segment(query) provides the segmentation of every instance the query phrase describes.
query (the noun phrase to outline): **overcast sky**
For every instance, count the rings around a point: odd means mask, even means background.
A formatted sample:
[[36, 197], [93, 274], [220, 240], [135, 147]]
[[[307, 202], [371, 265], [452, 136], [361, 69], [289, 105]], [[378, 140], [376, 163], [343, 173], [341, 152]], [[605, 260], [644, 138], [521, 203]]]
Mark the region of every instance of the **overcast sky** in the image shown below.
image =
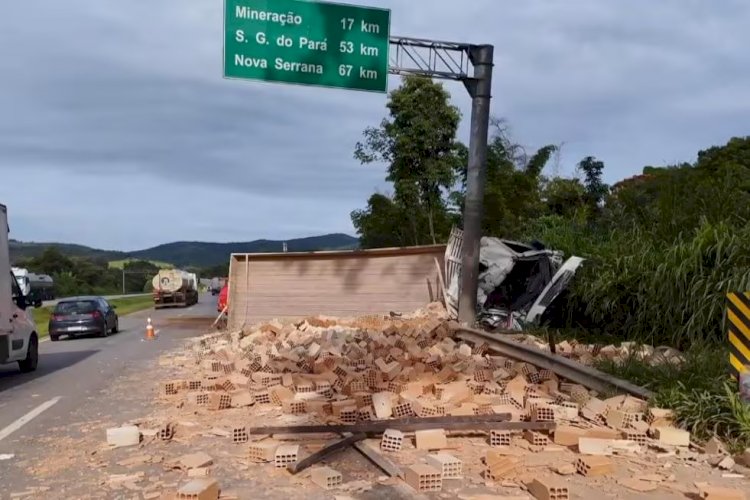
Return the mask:
[[[0, 202], [10, 207], [12, 237], [23, 240], [74, 242], [107, 249], [132, 250], [176, 240], [243, 241], [259, 238], [288, 238], [334, 232], [353, 233], [348, 213], [363, 206], [373, 190], [388, 190], [381, 167], [361, 166], [353, 159], [352, 150], [364, 127], [378, 124], [385, 112], [385, 95], [225, 80], [222, 76], [222, 0], [11, 0], [4, 2], [0, 19]], [[693, 161], [698, 150], [750, 132], [750, 3], [745, 0], [513, 0], [371, 0], [364, 4], [392, 8], [392, 35], [496, 45], [493, 115], [509, 119], [515, 139], [530, 148], [564, 142], [558, 173], [572, 176], [575, 163], [588, 154], [606, 161], [608, 182], [639, 173], [644, 165]], [[466, 141], [470, 101], [459, 83], [446, 85], [465, 115], [460, 137]]]

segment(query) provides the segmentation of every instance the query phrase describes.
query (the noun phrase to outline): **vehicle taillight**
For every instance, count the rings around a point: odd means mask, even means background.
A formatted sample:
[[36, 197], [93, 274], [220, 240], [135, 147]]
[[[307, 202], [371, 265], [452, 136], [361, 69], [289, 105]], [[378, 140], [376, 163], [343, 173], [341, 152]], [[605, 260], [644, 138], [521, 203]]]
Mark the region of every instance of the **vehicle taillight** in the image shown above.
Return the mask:
[[92, 312], [91, 315], [93, 318], [97, 319], [101, 317], [101, 314], [99, 310]]
[[55, 321], [60, 321], [64, 319], [64, 316], [55, 314], [52, 318]]

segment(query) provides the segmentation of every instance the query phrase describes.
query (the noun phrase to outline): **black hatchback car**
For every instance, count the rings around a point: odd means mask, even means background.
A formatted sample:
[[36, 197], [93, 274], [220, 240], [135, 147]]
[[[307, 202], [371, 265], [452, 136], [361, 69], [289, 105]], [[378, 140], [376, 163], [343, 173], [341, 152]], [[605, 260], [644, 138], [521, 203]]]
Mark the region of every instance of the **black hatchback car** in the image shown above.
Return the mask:
[[110, 332], [115, 333], [119, 330], [119, 320], [114, 307], [101, 297], [86, 296], [62, 299], [56, 306], [49, 320], [49, 336], [51, 341], [57, 341], [61, 335], [66, 335], [70, 338], [77, 336], [90, 335], [98, 335], [106, 338]]

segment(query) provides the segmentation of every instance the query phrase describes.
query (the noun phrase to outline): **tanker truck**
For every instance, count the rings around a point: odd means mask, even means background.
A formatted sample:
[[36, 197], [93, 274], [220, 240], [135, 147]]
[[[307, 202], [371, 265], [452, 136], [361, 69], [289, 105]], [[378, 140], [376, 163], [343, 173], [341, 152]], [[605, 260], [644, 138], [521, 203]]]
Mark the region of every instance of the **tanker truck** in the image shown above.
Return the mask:
[[193, 273], [188, 273], [178, 269], [160, 270], [158, 274], [152, 279], [154, 306], [157, 309], [167, 307], [187, 307], [196, 304], [198, 300], [199, 293], [197, 288], [198, 282], [197, 276]]

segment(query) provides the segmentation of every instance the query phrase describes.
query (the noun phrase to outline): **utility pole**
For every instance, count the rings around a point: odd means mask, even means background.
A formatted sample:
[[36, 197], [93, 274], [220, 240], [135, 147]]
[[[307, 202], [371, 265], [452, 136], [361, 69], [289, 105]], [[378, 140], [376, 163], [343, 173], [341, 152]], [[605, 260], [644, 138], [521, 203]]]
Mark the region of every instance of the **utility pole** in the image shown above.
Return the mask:
[[482, 233], [483, 205], [485, 186], [488, 136], [494, 48], [490, 44], [470, 48], [469, 56], [474, 68], [474, 82], [467, 86], [472, 97], [472, 105], [467, 183], [464, 212], [464, 234], [461, 276], [461, 291], [459, 299], [458, 322], [469, 326], [474, 323], [476, 315], [480, 244]]
[[[482, 233], [481, 223], [483, 215], [488, 135], [490, 111], [494, 51], [493, 45], [478, 45], [399, 37], [391, 37], [390, 45], [395, 49], [391, 51], [389, 73], [403, 75], [416, 75], [463, 82], [472, 99], [468, 171], [464, 212], [463, 250], [461, 269], [458, 319], [461, 324], [472, 325], [476, 316], [480, 244]], [[473, 74], [469, 75], [469, 66], [473, 66]]]

